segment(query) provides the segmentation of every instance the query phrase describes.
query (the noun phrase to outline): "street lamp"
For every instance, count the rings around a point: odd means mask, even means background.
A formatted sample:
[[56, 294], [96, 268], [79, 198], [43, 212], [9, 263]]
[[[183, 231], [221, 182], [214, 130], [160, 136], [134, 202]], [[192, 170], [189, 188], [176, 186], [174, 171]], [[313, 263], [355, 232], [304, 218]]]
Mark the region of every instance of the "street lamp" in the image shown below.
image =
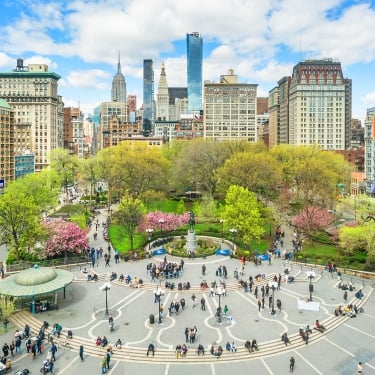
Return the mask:
[[271, 314], [274, 315], [275, 313], [274, 302], [274, 298], [275, 300], [274, 295], [275, 291], [278, 286], [278, 283], [274, 281], [270, 281], [269, 284], [269, 286], [272, 290], [272, 301]]
[[151, 248], [151, 244], [152, 234], [154, 230], [151, 228], [147, 228], [146, 231], [148, 235], [149, 247], [149, 251]]
[[110, 282], [106, 282], [99, 288], [100, 290], [105, 291], [105, 305], [106, 303], [105, 311], [105, 315], [108, 315], [108, 292], [111, 288], [111, 284]]
[[154, 293], [155, 295], [155, 299], [158, 303], [158, 324], [162, 324], [161, 309], [161, 296], [165, 295], [164, 294], [164, 290], [158, 287], [157, 288]]
[[229, 230], [232, 236], [232, 242], [233, 252], [235, 252], [235, 244], [234, 242], [235, 236], [237, 232], [238, 231], [234, 228], [232, 228]]
[[158, 221], [160, 225], [160, 229], [162, 233], [163, 231], [163, 225], [165, 222], [166, 221], [162, 218], [158, 220]]
[[310, 281], [309, 284], [309, 292], [310, 294], [309, 301], [312, 301], [312, 297], [313, 289], [312, 279], [315, 278], [315, 272], [311, 271], [308, 271], [307, 273], [307, 277], [308, 277]]
[[224, 226], [225, 220], [224, 219], [220, 219], [220, 221], [219, 221], [222, 226], [221, 230], [222, 228], [222, 234], [221, 232], [222, 235], [221, 236], [223, 241], [224, 233]]
[[215, 295], [216, 294], [219, 298], [219, 305], [217, 310], [217, 314], [218, 322], [221, 323], [222, 321], [221, 317], [222, 313], [221, 306], [221, 298], [224, 294], [224, 290], [223, 290], [220, 285], [219, 287], [217, 287]]

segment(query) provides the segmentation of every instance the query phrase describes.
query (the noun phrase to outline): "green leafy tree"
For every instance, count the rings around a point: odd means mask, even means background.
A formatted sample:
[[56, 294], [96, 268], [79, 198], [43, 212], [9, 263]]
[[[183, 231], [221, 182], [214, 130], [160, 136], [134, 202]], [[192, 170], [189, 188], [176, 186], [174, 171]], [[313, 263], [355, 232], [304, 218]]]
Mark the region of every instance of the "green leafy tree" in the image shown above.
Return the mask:
[[133, 250], [134, 236], [137, 231], [137, 227], [141, 224], [143, 218], [146, 212], [145, 207], [141, 200], [137, 198], [133, 198], [129, 193], [121, 199], [121, 200], [117, 210], [114, 215], [114, 223], [120, 225], [121, 231], [125, 236], [129, 238], [131, 250]]
[[214, 199], [211, 195], [205, 194], [202, 197], [202, 199], [194, 202], [193, 209], [194, 213], [199, 217], [201, 221], [212, 222], [216, 219], [218, 215], [218, 211], [216, 203]]
[[74, 184], [77, 176], [78, 168], [78, 159], [74, 156], [70, 155], [69, 151], [64, 149], [54, 149], [51, 153], [51, 168], [56, 171], [61, 181], [61, 185], [64, 189], [65, 194], [67, 199], [68, 195], [68, 186]]
[[34, 247], [37, 242], [45, 236], [45, 232], [42, 229], [40, 222], [40, 216], [39, 207], [37, 207], [32, 197], [28, 195], [27, 196], [22, 192], [18, 192], [13, 189], [8, 189], [0, 198], [0, 235], [2, 242], [7, 244], [10, 254], [13, 258], [18, 260], [23, 259], [27, 259], [33, 252]]
[[221, 217], [224, 221], [224, 229], [229, 230], [233, 227], [236, 231], [236, 238], [247, 247], [252, 240], [259, 240], [264, 233], [264, 221], [261, 215], [261, 208], [254, 193], [245, 188], [236, 185], [232, 185], [228, 189], [225, 200], [225, 206], [223, 207]]

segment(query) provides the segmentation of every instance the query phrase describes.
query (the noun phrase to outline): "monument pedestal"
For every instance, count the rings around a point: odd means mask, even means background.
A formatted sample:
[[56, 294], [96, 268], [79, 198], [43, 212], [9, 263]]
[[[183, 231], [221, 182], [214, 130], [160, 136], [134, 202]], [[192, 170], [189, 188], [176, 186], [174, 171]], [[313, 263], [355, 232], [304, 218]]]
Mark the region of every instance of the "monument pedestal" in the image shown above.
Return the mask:
[[187, 235], [187, 241], [186, 246], [187, 252], [188, 254], [192, 254], [194, 253], [198, 246], [197, 244], [196, 235], [194, 230], [189, 229]]

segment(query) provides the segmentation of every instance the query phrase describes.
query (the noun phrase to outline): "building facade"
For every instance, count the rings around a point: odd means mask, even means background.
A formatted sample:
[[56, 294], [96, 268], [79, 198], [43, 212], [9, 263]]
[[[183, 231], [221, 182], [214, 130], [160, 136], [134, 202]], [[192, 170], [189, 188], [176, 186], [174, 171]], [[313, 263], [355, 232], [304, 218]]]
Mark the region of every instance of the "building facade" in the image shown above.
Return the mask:
[[145, 59], [143, 67], [143, 131], [144, 135], [149, 135], [153, 134], [153, 129], [155, 114], [154, 107], [155, 109], [154, 98], [154, 79], [153, 60], [149, 59]]
[[188, 105], [188, 114], [199, 112], [202, 108], [202, 76], [203, 54], [203, 40], [198, 32], [194, 32], [186, 35], [186, 39], [187, 43], [187, 83]]
[[84, 124], [84, 117], [82, 113], [79, 108], [74, 108], [68, 107], [64, 109], [64, 148], [69, 150], [71, 155], [75, 155], [79, 158], [83, 158], [84, 156], [85, 138], [83, 126]]
[[270, 148], [278, 144], [279, 140], [279, 126], [280, 128], [279, 119], [280, 112], [279, 107], [279, 87], [275, 87], [269, 92], [268, 105], [269, 117], [268, 136], [268, 140]]
[[366, 188], [366, 192], [372, 195], [375, 194], [375, 107], [367, 109], [366, 117], [364, 122], [365, 128], [365, 174], [367, 183]]
[[159, 79], [157, 96], [156, 107], [156, 120], [161, 121], [169, 121], [169, 96], [167, 79], [166, 74], [164, 62], [161, 67], [160, 77]]
[[238, 83], [238, 79], [231, 69], [227, 75], [222, 76], [219, 83], [204, 82], [204, 137], [221, 141], [226, 140], [245, 140], [251, 142], [257, 142], [257, 126], [256, 122], [257, 102], [257, 84], [252, 84]]
[[125, 78], [121, 71], [120, 55], [118, 58], [117, 71], [113, 78], [112, 82], [111, 97], [111, 101], [126, 102], [126, 85]]
[[31, 142], [30, 147], [35, 156], [35, 168], [38, 172], [50, 164], [50, 155], [52, 150], [62, 145], [63, 124], [62, 99], [58, 94], [58, 82], [61, 77], [55, 73], [48, 71], [48, 66], [43, 64], [30, 64], [24, 67], [22, 59], [18, 59], [16, 68], [12, 71], [7, 73], [0, 73], [0, 97], [7, 101], [10, 106], [14, 109], [14, 124], [31, 124]]
[[0, 154], [0, 191], [11, 181], [14, 179], [14, 111], [10, 105], [4, 100], [0, 98], [0, 127], [1, 131]]
[[117, 145], [125, 140], [129, 140], [133, 137], [137, 137], [141, 135], [141, 126], [137, 123], [133, 123], [123, 122], [120, 117], [114, 114], [110, 120], [107, 126], [103, 127], [103, 148], [111, 147]]

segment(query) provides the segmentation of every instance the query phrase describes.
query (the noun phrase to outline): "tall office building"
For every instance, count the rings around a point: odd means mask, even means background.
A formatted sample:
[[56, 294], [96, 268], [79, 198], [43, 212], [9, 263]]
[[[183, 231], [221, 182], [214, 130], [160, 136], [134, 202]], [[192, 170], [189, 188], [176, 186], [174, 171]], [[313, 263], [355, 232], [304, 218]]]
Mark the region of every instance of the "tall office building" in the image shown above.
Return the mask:
[[257, 126], [256, 122], [257, 104], [257, 84], [238, 83], [237, 75], [234, 75], [232, 70], [229, 70], [228, 74], [220, 77], [220, 83], [205, 82], [204, 87], [204, 137], [221, 141], [224, 140], [244, 140], [252, 142], [257, 142]]
[[112, 83], [111, 97], [111, 101], [126, 102], [126, 85], [125, 78], [121, 71], [120, 55], [119, 54], [117, 68], [117, 73], [114, 75]]
[[202, 72], [203, 50], [203, 40], [198, 32], [194, 32], [187, 35], [187, 81], [188, 103], [188, 114], [197, 113], [202, 109]]
[[364, 122], [365, 128], [365, 172], [367, 184], [366, 189], [367, 193], [375, 195], [375, 107], [367, 109], [366, 117]]
[[166, 75], [164, 62], [161, 67], [161, 71], [159, 80], [157, 96], [156, 107], [156, 118], [159, 122], [161, 120], [168, 121], [169, 119], [169, 100], [168, 85]]
[[142, 129], [144, 135], [150, 135], [153, 133], [154, 115], [154, 79], [153, 60], [149, 59], [144, 59], [143, 80], [143, 125]]
[[[320, 60], [306, 60], [299, 63], [295, 66], [291, 77], [283, 77], [278, 83], [278, 101], [279, 113], [278, 138], [277, 143], [286, 143], [300, 145], [318, 144], [322, 149], [331, 150], [342, 150], [350, 148], [352, 87], [350, 79], [344, 78], [340, 63], [328, 58]], [[277, 116], [271, 116], [270, 121], [270, 131], [275, 129]]]
[[0, 154], [0, 192], [10, 181], [14, 179], [14, 111], [8, 103], [4, 100], [0, 98], [0, 125], [1, 131]]
[[31, 150], [35, 155], [35, 170], [39, 171], [50, 164], [50, 155], [52, 150], [63, 145], [63, 109], [62, 98], [58, 94], [58, 81], [61, 77], [55, 73], [48, 71], [48, 66], [43, 64], [30, 64], [24, 67], [22, 59], [17, 59], [17, 66], [13, 71], [5, 73], [0, 73], [0, 98], [5, 99], [10, 106], [14, 109], [14, 121], [15, 125], [22, 124], [27, 124], [31, 125]]

